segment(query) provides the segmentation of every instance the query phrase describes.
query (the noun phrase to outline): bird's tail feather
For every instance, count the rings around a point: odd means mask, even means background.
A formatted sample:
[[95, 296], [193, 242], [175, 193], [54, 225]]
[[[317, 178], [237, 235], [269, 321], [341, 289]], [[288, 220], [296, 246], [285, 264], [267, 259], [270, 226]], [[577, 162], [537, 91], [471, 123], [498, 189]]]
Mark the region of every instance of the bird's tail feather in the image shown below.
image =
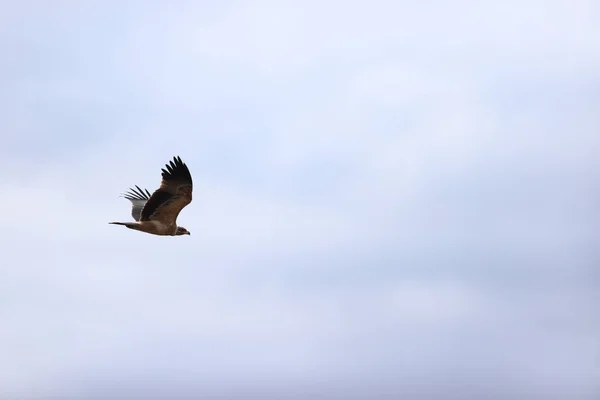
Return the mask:
[[139, 224], [138, 224], [135, 222], [109, 222], [109, 224], [123, 225], [131, 229], [138, 229]]

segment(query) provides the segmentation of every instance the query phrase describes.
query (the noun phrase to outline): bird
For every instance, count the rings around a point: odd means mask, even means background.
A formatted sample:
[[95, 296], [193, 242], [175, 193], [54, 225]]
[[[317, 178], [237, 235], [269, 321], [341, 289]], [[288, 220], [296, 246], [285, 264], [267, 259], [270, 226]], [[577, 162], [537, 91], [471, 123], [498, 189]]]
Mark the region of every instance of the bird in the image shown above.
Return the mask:
[[179, 156], [175, 156], [166, 166], [166, 169], [162, 168], [162, 180], [159, 188], [151, 194], [147, 189], [142, 189], [136, 185], [121, 196], [132, 202], [131, 214], [135, 222], [109, 222], [109, 224], [122, 225], [132, 229], [155, 235], [170, 236], [191, 235], [186, 228], [177, 225], [176, 221], [180, 211], [192, 201], [193, 182], [189, 169]]

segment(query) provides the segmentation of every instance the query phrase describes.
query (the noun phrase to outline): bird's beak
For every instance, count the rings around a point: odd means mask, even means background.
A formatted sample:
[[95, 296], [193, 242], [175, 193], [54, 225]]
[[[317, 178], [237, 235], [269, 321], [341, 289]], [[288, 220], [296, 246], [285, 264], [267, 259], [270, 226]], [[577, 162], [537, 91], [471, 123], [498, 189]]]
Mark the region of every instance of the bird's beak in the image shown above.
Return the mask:
[[188, 230], [187, 235], [191, 235], [191, 234]]

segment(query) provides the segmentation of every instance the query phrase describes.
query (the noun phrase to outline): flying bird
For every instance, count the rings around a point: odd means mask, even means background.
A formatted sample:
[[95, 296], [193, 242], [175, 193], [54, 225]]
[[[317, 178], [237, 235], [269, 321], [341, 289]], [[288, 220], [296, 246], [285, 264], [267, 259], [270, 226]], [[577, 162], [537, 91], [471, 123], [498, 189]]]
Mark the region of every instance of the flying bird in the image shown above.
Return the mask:
[[147, 189], [142, 190], [139, 186], [135, 185], [135, 189], [131, 188], [122, 196], [133, 203], [131, 214], [135, 222], [109, 222], [109, 224], [123, 225], [128, 228], [145, 232], [150, 234], [167, 236], [190, 235], [189, 231], [185, 228], [177, 225], [176, 221], [180, 211], [192, 201], [192, 192], [193, 186], [191, 174], [186, 164], [177, 156], [166, 165], [166, 169], [162, 169], [162, 179], [160, 187], [151, 194]]

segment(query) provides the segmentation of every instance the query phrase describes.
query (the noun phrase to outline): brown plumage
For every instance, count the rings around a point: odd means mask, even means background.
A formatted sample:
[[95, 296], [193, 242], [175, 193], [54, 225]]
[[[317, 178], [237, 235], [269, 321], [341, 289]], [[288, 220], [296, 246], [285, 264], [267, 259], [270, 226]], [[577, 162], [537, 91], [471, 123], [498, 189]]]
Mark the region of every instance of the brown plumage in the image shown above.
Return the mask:
[[110, 222], [110, 224], [124, 225], [129, 228], [157, 235], [168, 235], [172, 236], [190, 234], [188, 230], [177, 225], [176, 221], [180, 211], [192, 201], [193, 184], [191, 175], [186, 164], [177, 156], [166, 165], [166, 170], [162, 168], [162, 179], [160, 187], [150, 195], [148, 189], [143, 190], [137, 185], [122, 196], [132, 202], [132, 216], [136, 222]]

